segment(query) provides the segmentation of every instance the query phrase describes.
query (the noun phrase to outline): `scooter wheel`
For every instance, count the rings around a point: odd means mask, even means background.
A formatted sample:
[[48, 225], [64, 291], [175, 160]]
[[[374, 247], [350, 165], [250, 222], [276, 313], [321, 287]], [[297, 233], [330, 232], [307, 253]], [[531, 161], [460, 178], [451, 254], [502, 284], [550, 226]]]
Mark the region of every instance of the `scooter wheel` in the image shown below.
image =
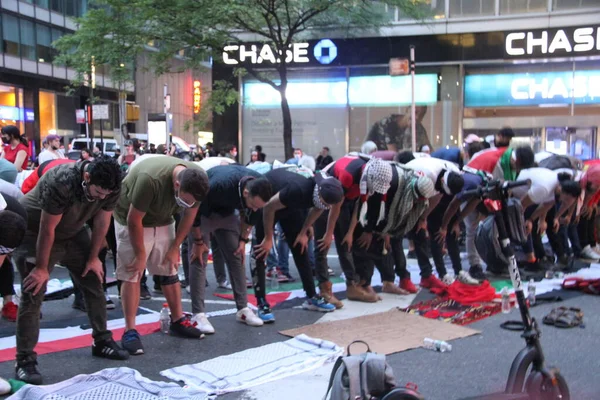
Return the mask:
[[531, 400], [570, 400], [570, 392], [566, 380], [558, 371], [554, 372], [555, 384], [553, 384], [548, 378], [537, 375], [539, 376], [536, 377], [541, 379], [528, 379], [527, 390]]

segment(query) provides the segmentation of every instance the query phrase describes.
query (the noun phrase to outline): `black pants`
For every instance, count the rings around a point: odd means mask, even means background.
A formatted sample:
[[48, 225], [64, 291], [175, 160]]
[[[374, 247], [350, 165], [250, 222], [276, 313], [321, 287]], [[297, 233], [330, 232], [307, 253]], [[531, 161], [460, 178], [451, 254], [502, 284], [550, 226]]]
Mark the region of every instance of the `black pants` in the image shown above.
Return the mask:
[[584, 248], [589, 245], [592, 247], [594, 247], [596, 243], [595, 234], [595, 225], [596, 209], [594, 208], [590, 217], [586, 218], [588, 219], [581, 218], [578, 225], [578, 232], [581, 248]]
[[409, 233], [407, 236], [408, 239], [413, 241], [414, 244], [421, 277], [425, 279], [430, 277], [432, 274], [432, 266], [429, 260], [427, 252], [427, 240], [428, 242], [427, 234], [425, 230], [421, 230], [417, 232], [417, 226], [415, 226]]
[[[436, 236], [441, 226], [443, 217], [446, 210], [452, 199], [451, 196], [444, 195], [437, 207], [432, 211], [427, 220], [430, 247], [435, 266], [439, 276], [444, 277], [447, 272], [444, 261], [443, 254], [443, 246], [436, 240]], [[453, 232], [448, 232], [445, 242], [447, 250], [451, 260], [453, 269], [457, 276], [462, 269], [459, 246], [458, 239]], [[456, 214], [450, 221], [448, 228], [451, 228], [456, 220]]]
[[363, 285], [370, 285], [375, 266], [379, 270], [382, 282], [394, 282], [395, 277], [394, 272], [393, 259], [390, 253], [383, 255], [384, 243], [380, 236], [374, 235], [371, 245], [367, 250], [357, 245], [356, 240], [361, 236], [364, 231], [359, 224], [354, 233], [354, 244], [352, 250], [353, 259], [357, 274], [360, 280]]
[[13, 285], [14, 281], [14, 271], [12, 263], [8, 255], [0, 268], [0, 296], [5, 296], [14, 295], [15, 293]]
[[[308, 251], [306, 249], [302, 254], [299, 246], [294, 247], [293, 244], [306, 219], [307, 215], [306, 210], [292, 209], [285, 209], [275, 213], [275, 218], [274, 223], [279, 222], [291, 251], [303, 285], [304, 290], [309, 298], [316, 296], [316, 291], [311, 268]], [[265, 258], [256, 258], [255, 266], [252, 273], [255, 295], [259, 306], [267, 305], [266, 296]], [[265, 236], [262, 214], [261, 212], [259, 218], [255, 231], [257, 244], [261, 243]]]
[[406, 257], [404, 253], [403, 246], [403, 237], [391, 237], [390, 244], [391, 242], [391, 250], [390, 254], [391, 262], [394, 266], [394, 271], [397, 276], [401, 279], [410, 279], [410, 274], [407, 270], [406, 265]]
[[[352, 252], [348, 250], [346, 245], [341, 245], [344, 237], [348, 231], [355, 203], [355, 200], [344, 200], [334, 231], [334, 241], [340, 264], [345, 277], [346, 281], [351, 283], [358, 282], [359, 278], [356, 273]], [[315, 245], [315, 266], [316, 276], [319, 283], [327, 282], [329, 279], [327, 259], [327, 252], [321, 252]], [[329, 211], [325, 211], [315, 223], [314, 227], [316, 239], [320, 239], [325, 235]]]

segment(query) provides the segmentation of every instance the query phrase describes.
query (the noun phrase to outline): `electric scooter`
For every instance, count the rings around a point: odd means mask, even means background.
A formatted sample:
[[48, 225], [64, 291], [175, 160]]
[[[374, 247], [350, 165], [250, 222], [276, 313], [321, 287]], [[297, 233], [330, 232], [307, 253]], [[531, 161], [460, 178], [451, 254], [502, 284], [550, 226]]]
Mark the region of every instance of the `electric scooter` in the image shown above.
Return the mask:
[[[514, 187], [530, 185], [530, 180], [510, 182], [491, 181], [487, 186], [465, 192], [464, 198], [478, 198], [486, 200], [493, 215], [497, 226], [499, 239], [503, 253], [509, 261], [509, 271], [524, 329], [522, 336], [525, 340], [526, 346], [517, 354], [511, 366], [504, 392], [471, 397], [460, 400], [570, 400], [569, 388], [564, 378], [557, 369], [545, 367], [545, 359], [540, 341], [541, 332], [535, 319], [531, 317], [522, 287], [522, 283], [513, 248], [512, 248], [505, 223], [508, 219], [507, 206], [508, 191]], [[412, 388], [397, 388], [388, 393], [382, 400], [419, 400], [424, 398]]]

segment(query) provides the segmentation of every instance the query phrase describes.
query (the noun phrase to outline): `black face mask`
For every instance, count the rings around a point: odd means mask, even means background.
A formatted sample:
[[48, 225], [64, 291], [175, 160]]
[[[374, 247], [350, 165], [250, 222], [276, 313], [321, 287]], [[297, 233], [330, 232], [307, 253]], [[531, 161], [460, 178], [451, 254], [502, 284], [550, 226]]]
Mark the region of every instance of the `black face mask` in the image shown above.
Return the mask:
[[7, 139], [3, 137], [2, 140], [2, 141], [4, 144], [8, 144], [10, 143], [10, 139]]
[[59, 148], [55, 146], [51, 146], [52, 150], [56, 151], [56, 150], [60, 149]]

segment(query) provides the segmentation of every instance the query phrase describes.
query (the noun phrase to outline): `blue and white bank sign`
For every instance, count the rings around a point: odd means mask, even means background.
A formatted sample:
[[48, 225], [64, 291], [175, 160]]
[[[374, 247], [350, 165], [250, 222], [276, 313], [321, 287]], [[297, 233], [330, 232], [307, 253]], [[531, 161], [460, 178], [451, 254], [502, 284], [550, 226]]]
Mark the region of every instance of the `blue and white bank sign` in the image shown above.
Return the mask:
[[337, 56], [337, 46], [329, 39], [321, 39], [315, 46], [313, 52], [315, 58], [319, 63], [324, 64], [330, 64]]
[[467, 75], [465, 79], [465, 107], [490, 107], [570, 104], [574, 100], [575, 104], [600, 104], [600, 70], [583, 70], [576, 71], [573, 77], [573, 71], [538, 73]]

